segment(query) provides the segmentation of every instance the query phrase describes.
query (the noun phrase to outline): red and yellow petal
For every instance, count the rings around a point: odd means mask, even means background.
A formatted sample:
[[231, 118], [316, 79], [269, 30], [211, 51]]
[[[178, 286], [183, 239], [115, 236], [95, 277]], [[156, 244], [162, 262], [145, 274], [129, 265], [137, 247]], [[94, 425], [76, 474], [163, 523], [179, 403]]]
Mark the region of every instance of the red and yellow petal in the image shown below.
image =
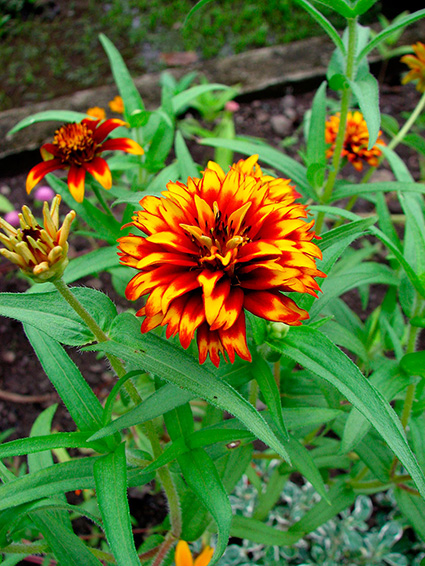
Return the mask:
[[211, 560], [214, 553], [214, 549], [208, 546], [206, 546], [202, 551], [200, 555], [195, 559], [194, 566], [208, 566]]
[[299, 308], [293, 300], [278, 292], [260, 291], [255, 291], [246, 294], [244, 301], [244, 308], [251, 312], [255, 315], [270, 321], [281, 322], [291, 325], [298, 325], [302, 319], [308, 318], [308, 313], [302, 309]]
[[176, 566], [194, 566], [191, 552], [188, 545], [186, 541], [180, 540], [176, 546], [175, 555], [175, 562]]
[[50, 160], [42, 162], [32, 168], [29, 173], [26, 180], [26, 191], [28, 195], [35, 186], [39, 182], [43, 179], [45, 175], [58, 169], [62, 169], [65, 167], [59, 159], [52, 159]]
[[[100, 124], [93, 132], [93, 138], [96, 144], [100, 144], [113, 130], [121, 126], [129, 126], [126, 122], [120, 119], [117, 119], [109, 119]], [[87, 119], [87, 122], [95, 122], [93, 120]], [[84, 119], [83, 122], [86, 122]]]
[[101, 184], [104, 189], [109, 190], [112, 186], [112, 177], [111, 172], [107, 163], [103, 158], [97, 156], [91, 161], [87, 162], [83, 165], [84, 169], [88, 172]]
[[71, 194], [76, 201], [80, 203], [83, 202], [84, 197], [85, 183], [85, 176], [86, 172], [84, 168], [81, 167], [71, 166], [69, 170], [67, 180], [69, 189]]
[[128, 153], [136, 155], [144, 155], [144, 150], [138, 143], [133, 140], [129, 138], [113, 138], [107, 140], [102, 143], [101, 147], [101, 151], [114, 150], [119, 150]]

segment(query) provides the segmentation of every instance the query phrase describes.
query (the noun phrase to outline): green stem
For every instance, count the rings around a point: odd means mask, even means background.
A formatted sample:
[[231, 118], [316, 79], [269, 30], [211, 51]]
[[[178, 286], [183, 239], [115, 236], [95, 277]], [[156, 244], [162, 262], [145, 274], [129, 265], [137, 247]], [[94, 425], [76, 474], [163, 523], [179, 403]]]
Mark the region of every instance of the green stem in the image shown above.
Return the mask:
[[[331, 198], [336, 179], [341, 166], [342, 156], [342, 151], [345, 137], [346, 125], [351, 95], [351, 88], [347, 87], [342, 92], [340, 110], [340, 119], [338, 131], [335, 142], [335, 147], [332, 160], [332, 166], [320, 200], [321, 204], [326, 204]], [[346, 66], [346, 77], [349, 81], [353, 78], [357, 35], [357, 18], [348, 18], [348, 44]], [[321, 211], [318, 215], [315, 227], [316, 234], [320, 234], [324, 219], [325, 214]]]
[[391, 141], [388, 145], [388, 149], [393, 149], [402, 141], [404, 137], [416, 120], [422, 111], [425, 106], [425, 92], [424, 92], [415, 109], [412, 113], [409, 118], [404, 125], [397, 134]]
[[156, 556], [154, 561], [152, 562], [151, 566], [160, 566], [163, 562], [172, 546], [176, 541], [174, 536], [170, 531], [166, 537], [159, 550]]
[[97, 186], [93, 184], [92, 187], [94, 193], [97, 198], [99, 203], [107, 214], [110, 216], [114, 217], [114, 216], [109, 206], [101, 193], [101, 192]]
[[[159, 478], [168, 500], [173, 538], [178, 539], [181, 533], [182, 525], [179, 501], [177, 492], [169, 470], [166, 466], [157, 471]], [[63, 280], [59, 278], [54, 284], [63, 297], [88, 326], [98, 342], [104, 342], [110, 340], [92, 317], [78, 300]], [[161, 455], [163, 451], [152, 421], [145, 422], [145, 430], [152, 447], [154, 457], [157, 458]], [[124, 386], [132, 401], [135, 405], [139, 405], [142, 400], [135, 386], [131, 381], [127, 381]], [[126, 373], [125, 368], [120, 360], [114, 356], [106, 354], [109, 360], [118, 377], [122, 377]]]

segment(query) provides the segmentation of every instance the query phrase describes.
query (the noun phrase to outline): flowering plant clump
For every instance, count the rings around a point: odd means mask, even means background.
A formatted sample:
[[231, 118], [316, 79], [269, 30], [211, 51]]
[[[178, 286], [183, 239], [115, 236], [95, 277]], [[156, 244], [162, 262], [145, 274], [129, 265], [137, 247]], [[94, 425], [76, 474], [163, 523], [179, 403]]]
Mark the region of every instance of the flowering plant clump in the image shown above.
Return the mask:
[[140, 203], [144, 209], [133, 216], [133, 226], [146, 233], [147, 237], [131, 235], [120, 238], [121, 263], [141, 270], [127, 285], [126, 295], [131, 301], [149, 293], [146, 304], [137, 314], [145, 317], [141, 329], [144, 333], [160, 325], [167, 325], [167, 338], [178, 333], [182, 347], [187, 349], [196, 330], [200, 363], [204, 362], [209, 354], [214, 365], [219, 366], [220, 353], [234, 362], [236, 352], [242, 359], [251, 360], [246, 340], [245, 309], [264, 319], [298, 326], [309, 314], [282, 292], [308, 293], [315, 296], [319, 287], [313, 277], [325, 277], [315, 266], [315, 258], [321, 258], [321, 250], [311, 241], [315, 235], [311, 230], [313, 222], [304, 222], [307, 213], [304, 205], [295, 203], [293, 191], [284, 179], [269, 179], [255, 172], [255, 156], [246, 163], [240, 163], [225, 174], [219, 165], [210, 161], [201, 178], [189, 178], [187, 186], [182, 183], [169, 183], [163, 198], [147, 196]]
[[[382, 154], [381, 146], [385, 144], [382, 138], [382, 133], [380, 130], [374, 146], [369, 149], [369, 134], [366, 122], [360, 111], [348, 112], [343, 148], [341, 155], [349, 161], [357, 171], [362, 171], [365, 162], [372, 167], [376, 167]], [[337, 114], [330, 117], [326, 124], [325, 137], [326, 143], [331, 144], [326, 153], [326, 157], [330, 158], [334, 155], [336, 138], [339, 130], [340, 120], [340, 115]]]
[[[348, 22], [343, 34], [308, 0], [297, 0], [325, 30], [336, 49], [303, 123], [302, 147], [293, 159], [283, 151], [295, 138], [273, 147], [266, 141], [238, 135], [234, 113], [240, 111], [236, 88], [213, 83], [192, 73], [177, 79], [169, 72], [162, 75], [159, 107], [147, 109], [118, 49], [103, 34], [99, 37], [110, 63], [119, 96], [108, 105], [124, 119], [109, 119], [101, 107], [86, 111], [52, 110], [22, 119], [9, 134], [49, 119], [63, 124], [41, 149], [43, 161], [28, 172], [26, 188], [34, 200], [34, 210], [25, 204], [19, 214], [5, 198], [0, 203], [10, 221], [0, 219], [1, 257], [17, 266], [21, 292], [0, 293], [0, 315], [20, 322], [39, 362], [33, 377], [48, 377], [74, 424], [67, 431], [52, 423], [58, 403], [45, 408], [34, 422], [28, 438], [10, 439], [12, 428], [0, 434], [0, 560], [10, 566], [25, 558], [64, 565], [191, 566], [292, 562], [299, 556], [322, 563], [345, 553], [328, 539], [335, 531], [359, 559], [402, 563], [394, 536], [370, 551], [351, 527], [358, 499], [373, 494], [376, 501], [391, 492], [397, 542], [410, 525], [420, 540], [425, 538], [425, 469], [423, 433], [425, 425], [424, 351], [418, 338], [425, 325], [425, 187], [420, 169], [410, 172], [397, 146], [423, 158], [423, 142], [419, 117], [425, 106], [425, 95], [406, 85], [420, 99], [403, 124], [388, 115], [381, 121], [378, 80], [369, 72], [368, 55], [379, 45], [425, 15], [425, 10], [403, 15], [376, 34], [358, 22], [374, 1], [342, 0], [325, 4]], [[402, 82], [422, 81], [422, 43], [404, 61], [411, 69]], [[90, 351], [109, 379], [94, 385], [94, 370], [88, 379], [81, 360]], [[166, 498], [163, 515], [145, 521], [146, 497]], [[81, 284], [99, 276], [108, 284], [108, 294]], [[395, 531], [381, 525], [364, 540], [369, 542]], [[202, 0], [188, 14], [202, 16]], [[204, 145], [213, 148], [214, 159], [202, 155]], [[185, 114], [190, 107], [199, 111], [199, 120]], [[359, 531], [368, 527], [363, 511]], [[385, 176], [373, 175], [379, 167], [385, 167]], [[296, 490], [309, 496], [298, 502]], [[115, 137], [124, 126], [127, 137]], [[297, 473], [297, 485], [288, 480]]]
[[127, 124], [123, 121], [118, 119], [110, 119], [105, 121], [89, 118], [77, 123], [66, 124], [57, 130], [54, 137], [53, 143], [47, 143], [42, 146], [40, 151], [44, 161], [32, 168], [28, 175], [26, 183], [26, 189], [28, 194], [47, 173], [60, 169], [68, 169], [68, 184], [70, 192], [77, 202], [82, 202], [84, 197], [85, 175], [89, 173], [106, 189], [110, 189], [112, 185], [112, 176], [106, 161], [98, 155], [102, 152], [112, 150], [119, 150], [138, 155], [143, 155], [143, 149], [136, 142], [129, 138], [119, 138], [105, 139], [114, 129]]

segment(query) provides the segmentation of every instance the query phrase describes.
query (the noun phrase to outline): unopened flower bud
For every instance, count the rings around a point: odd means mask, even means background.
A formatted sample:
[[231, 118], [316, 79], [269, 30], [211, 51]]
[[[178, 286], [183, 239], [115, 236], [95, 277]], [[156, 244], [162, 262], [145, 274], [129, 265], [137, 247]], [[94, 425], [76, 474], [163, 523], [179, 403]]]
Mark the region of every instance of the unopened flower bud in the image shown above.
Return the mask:
[[5, 234], [0, 233], [0, 241], [6, 247], [0, 250], [0, 254], [20, 267], [21, 271], [38, 283], [53, 281], [61, 277], [69, 261], [67, 256], [68, 250], [68, 238], [70, 227], [76, 215], [74, 211], [68, 212], [61, 227], [59, 227], [59, 206], [61, 199], [60, 195], [56, 195], [52, 201], [50, 209], [48, 203], [44, 201], [43, 210], [43, 219], [44, 227], [40, 226], [28, 206], [22, 206], [22, 213], [19, 213], [19, 221], [20, 225], [17, 229], [4, 219], [0, 218], [0, 227]]

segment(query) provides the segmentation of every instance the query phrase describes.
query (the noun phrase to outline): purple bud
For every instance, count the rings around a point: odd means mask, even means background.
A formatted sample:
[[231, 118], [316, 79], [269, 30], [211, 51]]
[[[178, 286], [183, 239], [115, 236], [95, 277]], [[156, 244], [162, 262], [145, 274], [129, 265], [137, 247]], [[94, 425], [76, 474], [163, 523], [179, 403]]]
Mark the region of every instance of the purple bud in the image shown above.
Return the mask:
[[39, 201], [46, 201], [50, 202], [54, 197], [55, 196], [55, 192], [48, 186], [42, 186], [37, 189], [34, 193], [34, 198]]
[[20, 225], [19, 215], [18, 211], [14, 210], [5, 214], [4, 219], [7, 222], [12, 226], [15, 227], [19, 227]]

